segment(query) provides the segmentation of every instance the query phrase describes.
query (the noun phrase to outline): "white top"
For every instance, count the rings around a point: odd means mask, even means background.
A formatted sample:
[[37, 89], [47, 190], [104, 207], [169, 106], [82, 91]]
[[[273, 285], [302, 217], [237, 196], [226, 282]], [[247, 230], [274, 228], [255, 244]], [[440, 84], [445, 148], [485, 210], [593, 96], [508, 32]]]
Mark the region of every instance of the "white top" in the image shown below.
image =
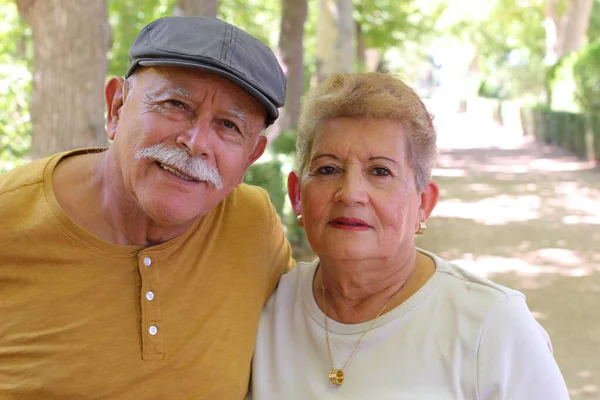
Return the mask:
[[[434, 259], [437, 270], [420, 290], [396, 308], [380, 317], [364, 338], [344, 370], [345, 379], [341, 386], [334, 386], [327, 381], [330, 364], [326, 344], [323, 313], [316, 304], [312, 292], [313, 277], [319, 260], [300, 264], [281, 279], [278, 289], [271, 297], [262, 312], [253, 364], [250, 398], [257, 400], [328, 399], [437, 399], [541, 399], [548, 400], [569, 399], [567, 388], [553, 356], [548, 335], [532, 316], [521, 293], [496, 284], [447, 262], [430, 253], [418, 250]], [[330, 342], [336, 368], [341, 368], [363, 332], [368, 329], [370, 322], [348, 325], [329, 319]]]

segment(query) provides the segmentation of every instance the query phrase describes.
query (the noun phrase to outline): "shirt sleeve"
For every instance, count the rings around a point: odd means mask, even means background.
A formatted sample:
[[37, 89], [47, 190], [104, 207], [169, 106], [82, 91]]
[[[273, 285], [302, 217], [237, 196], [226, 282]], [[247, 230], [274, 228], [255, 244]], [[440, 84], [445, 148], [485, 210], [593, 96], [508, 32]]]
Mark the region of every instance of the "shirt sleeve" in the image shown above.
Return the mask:
[[276, 287], [279, 280], [282, 275], [288, 272], [295, 267], [295, 261], [292, 257], [292, 253], [291, 246], [285, 235], [281, 219], [280, 218], [270, 201], [267, 194], [268, 209], [269, 215], [268, 219], [270, 226], [269, 232], [271, 232], [270, 245], [272, 251], [271, 270], [271, 275], [270, 290], [267, 295], [267, 299]]
[[485, 320], [480, 339], [477, 358], [477, 400], [539, 399], [552, 400], [569, 400], [567, 387], [552, 353], [552, 348], [548, 334], [533, 317], [521, 294], [509, 294], [493, 309]]

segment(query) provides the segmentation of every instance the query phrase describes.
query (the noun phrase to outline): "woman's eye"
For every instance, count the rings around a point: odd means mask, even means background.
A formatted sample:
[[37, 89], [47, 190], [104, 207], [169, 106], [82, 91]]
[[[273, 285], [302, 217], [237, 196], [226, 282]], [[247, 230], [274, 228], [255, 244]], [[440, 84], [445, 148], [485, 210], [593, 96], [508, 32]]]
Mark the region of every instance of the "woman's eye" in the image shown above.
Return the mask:
[[330, 166], [323, 166], [319, 168], [318, 168], [317, 172], [322, 175], [330, 175], [336, 173], [336, 169], [334, 167]]
[[386, 168], [382, 167], [375, 167], [373, 170], [373, 174], [377, 176], [386, 176], [390, 175], [390, 171]]

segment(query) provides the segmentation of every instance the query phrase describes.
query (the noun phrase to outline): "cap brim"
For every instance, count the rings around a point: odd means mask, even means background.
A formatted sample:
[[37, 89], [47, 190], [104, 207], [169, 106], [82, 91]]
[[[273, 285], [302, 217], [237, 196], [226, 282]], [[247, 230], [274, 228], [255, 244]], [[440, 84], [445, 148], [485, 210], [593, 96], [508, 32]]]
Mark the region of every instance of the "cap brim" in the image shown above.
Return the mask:
[[211, 65], [183, 61], [181, 60], [147, 59], [145, 60], [138, 60], [137, 64], [130, 67], [127, 73], [127, 77], [131, 74], [137, 65], [148, 66], [177, 66], [194, 68], [206, 71], [218, 75], [231, 81], [239, 86], [248, 93], [259, 101], [267, 110], [267, 115], [266, 126], [270, 125], [278, 118], [279, 114], [278, 108], [265, 96], [262, 93], [240, 78], [224, 70]]

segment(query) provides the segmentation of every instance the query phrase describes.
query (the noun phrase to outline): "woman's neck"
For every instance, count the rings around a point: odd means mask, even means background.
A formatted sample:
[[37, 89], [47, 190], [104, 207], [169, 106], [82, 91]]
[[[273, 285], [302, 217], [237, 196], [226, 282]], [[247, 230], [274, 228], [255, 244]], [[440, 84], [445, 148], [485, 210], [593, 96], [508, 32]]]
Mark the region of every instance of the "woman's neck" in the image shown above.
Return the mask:
[[429, 278], [435, 269], [434, 261], [415, 250], [399, 261], [389, 262], [337, 262], [330, 259], [322, 260], [316, 272], [313, 284], [313, 293], [318, 306], [331, 318], [342, 323], [355, 324], [371, 320], [377, 316], [385, 305], [390, 301], [386, 308], [386, 312], [396, 307], [415, 293]]

